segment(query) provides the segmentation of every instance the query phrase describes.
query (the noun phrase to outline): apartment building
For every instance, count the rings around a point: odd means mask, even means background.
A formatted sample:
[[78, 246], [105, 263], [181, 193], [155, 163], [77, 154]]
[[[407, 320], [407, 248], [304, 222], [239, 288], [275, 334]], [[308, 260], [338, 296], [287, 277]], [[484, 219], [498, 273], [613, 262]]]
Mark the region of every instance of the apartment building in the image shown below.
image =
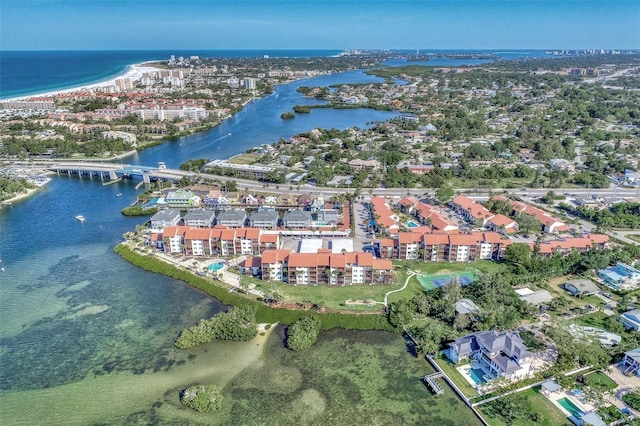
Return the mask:
[[262, 267], [263, 280], [278, 280], [294, 285], [317, 285], [321, 284], [334, 285], [375, 284], [384, 284], [393, 283], [395, 279], [391, 260], [385, 259], [374, 259], [371, 253], [356, 252], [340, 253], [332, 253], [328, 250], [320, 250], [316, 253], [296, 253], [280, 250], [265, 250], [262, 255]]

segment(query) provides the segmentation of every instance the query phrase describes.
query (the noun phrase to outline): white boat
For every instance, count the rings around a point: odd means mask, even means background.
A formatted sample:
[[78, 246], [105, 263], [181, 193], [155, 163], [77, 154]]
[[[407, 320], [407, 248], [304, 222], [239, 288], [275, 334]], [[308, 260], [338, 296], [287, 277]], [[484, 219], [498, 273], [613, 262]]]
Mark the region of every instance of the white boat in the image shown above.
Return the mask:
[[80, 222], [84, 222], [86, 220], [84, 216], [82, 215], [78, 215], [74, 217], [76, 218], [75, 219], [79, 221]]
[[117, 192], [116, 197], [118, 197], [122, 196], [122, 193], [118, 193]]

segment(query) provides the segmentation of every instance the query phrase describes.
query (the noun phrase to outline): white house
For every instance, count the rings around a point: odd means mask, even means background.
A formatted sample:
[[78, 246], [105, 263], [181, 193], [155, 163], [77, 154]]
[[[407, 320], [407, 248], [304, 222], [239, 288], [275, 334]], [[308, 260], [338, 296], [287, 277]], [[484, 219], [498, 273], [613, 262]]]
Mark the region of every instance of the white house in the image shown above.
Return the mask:
[[622, 362], [622, 366], [624, 369], [624, 374], [629, 375], [633, 373], [640, 376], [640, 347], [629, 351], [626, 351], [624, 360]]
[[620, 320], [624, 325], [628, 329], [632, 329], [637, 331], [640, 330], [640, 309], [634, 309], [636, 310], [631, 310], [624, 313], [620, 315]]
[[471, 358], [473, 368], [482, 369], [485, 373], [485, 380], [492, 380], [502, 377], [508, 380], [520, 379], [527, 376], [530, 371], [530, 353], [520, 337], [516, 334], [508, 331], [497, 331], [479, 332], [462, 337], [451, 343], [447, 355], [454, 363]]

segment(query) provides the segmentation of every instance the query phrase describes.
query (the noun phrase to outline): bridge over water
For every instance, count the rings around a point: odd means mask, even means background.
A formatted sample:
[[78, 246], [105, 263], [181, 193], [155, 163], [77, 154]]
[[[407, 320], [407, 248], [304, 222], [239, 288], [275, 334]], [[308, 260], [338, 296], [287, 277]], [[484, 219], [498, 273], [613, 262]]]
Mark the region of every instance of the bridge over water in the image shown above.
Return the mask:
[[174, 169], [169, 169], [165, 167], [151, 167], [136, 165], [100, 162], [59, 162], [50, 164], [46, 166], [47, 170], [60, 174], [75, 175], [82, 177], [85, 176], [92, 178], [97, 177], [103, 181], [114, 181], [122, 179], [140, 179], [146, 183], [159, 180], [166, 181], [178, 181], [185, 176], [189, 177], [194, 176], [192, 172]]

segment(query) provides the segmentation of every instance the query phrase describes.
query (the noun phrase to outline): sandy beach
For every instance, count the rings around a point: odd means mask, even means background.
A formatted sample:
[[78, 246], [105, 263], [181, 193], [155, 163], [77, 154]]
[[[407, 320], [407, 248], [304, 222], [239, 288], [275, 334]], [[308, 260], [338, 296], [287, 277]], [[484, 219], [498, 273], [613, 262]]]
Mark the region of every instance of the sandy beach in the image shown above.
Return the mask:
[[12, 204], [12, 203], [26, 198], [32, 195], [42, 188], [40, 187], [36, 188], [31, 188], [26, 191], [28, 192], [25, 192], [18, 194], [13, 197], [3, 201], [4, 202], [0, 203], [0, 208], [2, 208], [2, 206], [8, 206]]
[[34, 98], [49, 97], [53, 97], [58, 94], [71, 93], [81, 91], [93, 91], [100, 88], [110, 87], [115, 85], [115, 80], [121, 78], [130, 78], [134, 80], [138, 80], [142, 77], [143, 73], [159, 71], [162, 69], [148, 65], [157, 61], [150, 61], [146, 62], [130, 65], [125, 72], [111, 78], [97, 82], [78, 86], [70, 88], [44, 92], [30, 95], [1, 99], [0, 101], [5, 102], [21, 100], [26, 100]]

